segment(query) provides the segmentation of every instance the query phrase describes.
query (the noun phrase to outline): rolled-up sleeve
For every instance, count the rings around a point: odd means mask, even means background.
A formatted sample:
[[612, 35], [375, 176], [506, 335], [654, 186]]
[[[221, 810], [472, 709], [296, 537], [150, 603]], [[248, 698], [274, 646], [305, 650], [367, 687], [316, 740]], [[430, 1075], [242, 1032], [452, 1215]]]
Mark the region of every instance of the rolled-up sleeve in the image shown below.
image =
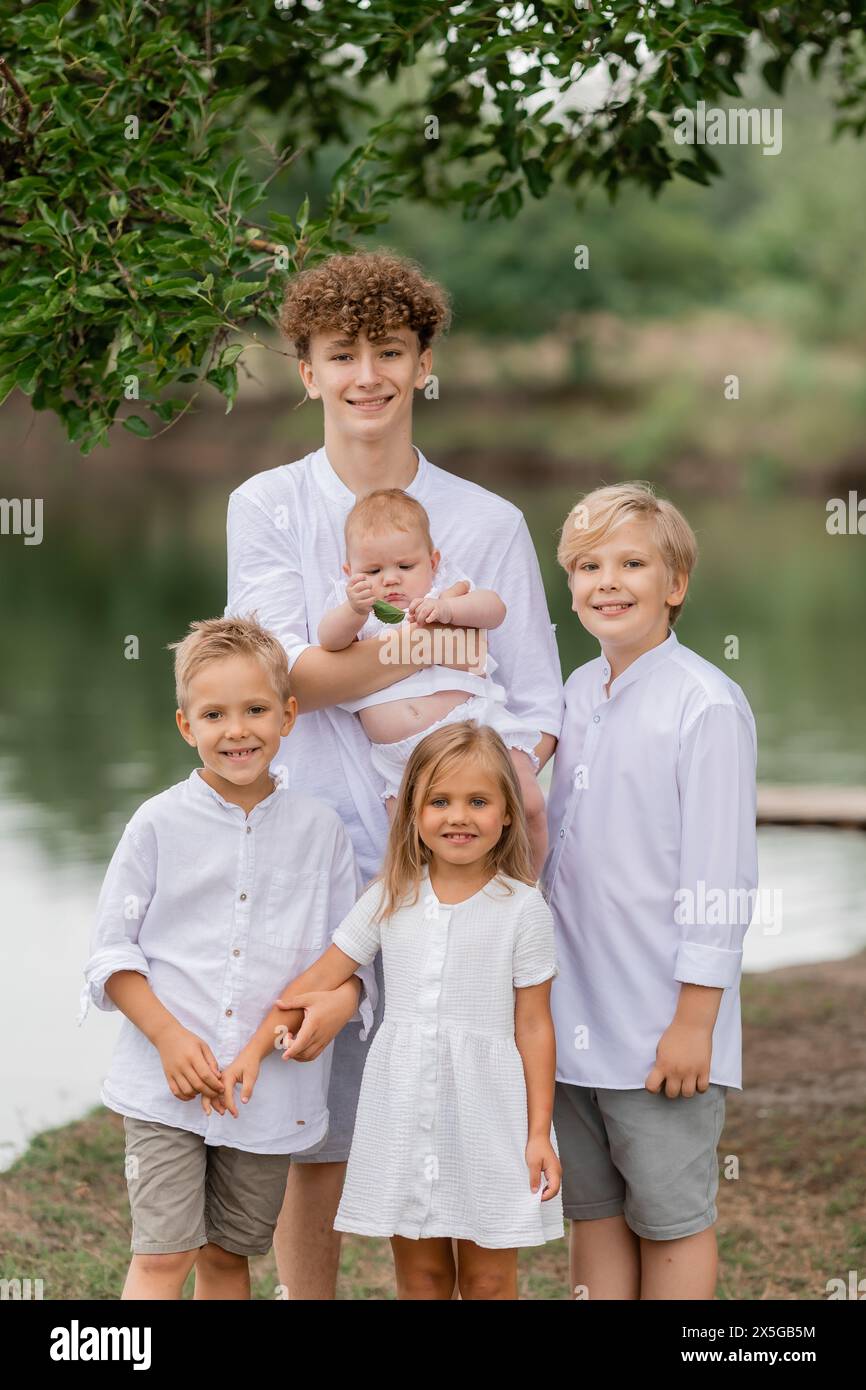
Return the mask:
[[[329, 936], [333, 939], [336, 930], [352, 912], [363, 892], [363, 882], [352, 843], [346, 831], [341, 827], [338, 835], [333, 866], [330, 902]], [[361, 983], [358, 1009], [348, 1023], [361, 1022], [360, 1040], [365, 1041], [373, 1025], [378, 999], [378, 991], [373, 964], [360, 964], [355, 974]]]
[[227, 548], [228, 586], [226, 616], [243, 617], [255, 612], [259, 622], [278, 637], [286, 650], [290, 672], [298, 657], [311, 646], [307, 621], [305, 595], [300, 561], [293, 538], [294, 534], [282, 507], [276, 507], [272, 515], [263, 506], [236, 491], [230, 496], [227, 519]]
[[121, 970], [133, 970], [147, 977], [151, 974], [149, 964], [139, 944], [140, 929], [154, 893], [156, 865], [154, 849], [149, 850], [146, 839], [140, 840], [128, 824], [108, 866], [99, 896], [89, 958], [84, 968], [85, 984], [81, 992], [77, 1024], [83, 1023], [91, 1004], [104, 1011], [114, 1011], [118, 1007], [105, 992], [105, 985], [110, 976]]
[[674, 977], [679, 982], [726, 988], [737, 985], [741, 969], [743, 941], [753, 913], [758, 879], [756, 836], [756, 736], [751, 711], [733, 702], [709, 705], [688, 727], [682, 739], [678, 776], [682, 820], [680, 878], [675, 917], [680, 934]]
[[498, 666], [496, 678], [507, 689], [509, 712], [559, 739], [563, 716], [563, 687], [559, 657], [536, 552], [524, 518], [520, 515], [514, 534], [504, 550], [503, 559], [492, 586], [507, 606], [505, 621], [488, 635], [489, 648]]

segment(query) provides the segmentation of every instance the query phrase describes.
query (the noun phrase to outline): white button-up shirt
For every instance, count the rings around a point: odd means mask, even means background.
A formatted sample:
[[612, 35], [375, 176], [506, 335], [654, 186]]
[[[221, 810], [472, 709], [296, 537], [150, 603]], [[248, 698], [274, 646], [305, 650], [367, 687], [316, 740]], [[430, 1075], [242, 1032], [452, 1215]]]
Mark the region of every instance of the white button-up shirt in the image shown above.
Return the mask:
[[[255, 1032], [285, 985], [318, 959], [363, 888], [351, 842], [334, 811], [313, 799], [278, 787], [247, 814], [207, 785], [196, 768], [187, 779], [145, 802], [130, 819], [110, 863], [99, 899], [79, 1023], [92, 1002], [105, 1011], [117, 1008], [103, 987], [117, 970], [135, 970], [147, 977], [154, 993], [179, 1022], [209, 1044], [221, 1066], [227, 1066]], [[312, 1147], [328, 1129], [327, 1095], [333, 1043], [313, 1062], [284, 1061], [277, 1052], [263, 1060], [253, 1098], [233, 1116], [205, 1115], [198, 1099], [183, 1102], [171, 1093], [157, 1049], [129, 1019], [124, 1020], [100, 1099], [119, 1113], [200, 1133], [207, 1143], [262, 1153], [288, 1153]], [[376, 998], [373, 971], [360, 971], [366, 991], [360, 1002], [361, 1018], [369, 1030]]]
[[672, 631], [665, 642], [641, 656], [609, 685], [610, 667], [604, 655], [578, 668], [566, 682], [563, 733], [556, 753], [548, 811], [550, 847], [541, 882], [556, 922], [560, 975], [553, 984], [551, 1001], [557, 1036], [557, 1079], [573, 1084], [612, 1089], [641, 1089], [654, 1063], [658, 1041], [673, 1019], [684, 981], [724, 989], [713, 1035], [710, 1081], [741, 1089], [741, 1042], [739, 989], [743, 937], [751, 919], [757, 882], [756, 819], [756, 736], [753, 716], [742, 690], [719, 669], [680, 644]]
[[[231, 495], [228, 513], [228, 614], [243, 616], [252, 611], [283, 642], [291, 668], [301, 653], [314, 644], [331, 586], [344, 561], [344, 523], [357, 498], [332, 469], [323, 447], [302, 459], [253, 476]], [[418, 450], [418, 470], [405, 491], [426, 507], [434, 544], [456, 566], [470, 570], [478, 587], [495, 589], [508, 607], [504, 624], [489, 633], [488, 650], [496, 662], [496, 679], [506, 690], [508, 710], [529, 726], [559, 736], [562, 714], [562, 684], [558, 654], [536, 556], [523, 515], [513, 504], [476, 484], [431, 465]], [[357, 717], [338, 706], [302, 714], [274, 760], [290, 786], [322, 800], [337, 810], [353, 842], [365, 882], [379, 873], [388, 830], [387, 814], [380, 798], [381, 781], [371, 766], [369, 741]]]

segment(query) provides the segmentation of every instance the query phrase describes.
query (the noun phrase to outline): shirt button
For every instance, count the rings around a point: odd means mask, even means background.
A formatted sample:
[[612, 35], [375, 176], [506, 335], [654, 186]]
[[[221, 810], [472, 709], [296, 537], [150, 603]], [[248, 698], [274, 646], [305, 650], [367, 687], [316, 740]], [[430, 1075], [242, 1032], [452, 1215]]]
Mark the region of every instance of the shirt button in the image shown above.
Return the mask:
[[564, 829], [561, 829], [559, 833], [560, 834], [560, 838], [564, 838], [566, 833]]
[[233, 956], [238, 957], [240, 954], [240, 950], [236, 948], [232, 951]]
[[240, 895], [240, 901], [244, 901], [247, 899], [247, 895], [244, 891]]
[[600, 722], [600, 715], [596, 714], [593, 717], [593, 722], [597, 724]]
[[233, 1009], [229, 1008], [225, 1010], [225, 1014], [227, 1017], [231, 1017], [233, 1013]]
[[252, 827], [247, 825], [246, 829], [246, 833], [248, 834], [252, 833]]

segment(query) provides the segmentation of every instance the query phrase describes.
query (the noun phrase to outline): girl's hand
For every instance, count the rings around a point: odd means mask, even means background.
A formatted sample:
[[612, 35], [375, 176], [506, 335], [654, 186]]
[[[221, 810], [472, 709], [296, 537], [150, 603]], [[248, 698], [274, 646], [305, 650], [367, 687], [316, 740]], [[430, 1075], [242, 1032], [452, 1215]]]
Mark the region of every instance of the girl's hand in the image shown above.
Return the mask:
[[542, 1171], [548, 1184], [541, 1196], [541, 1202], [553, 1199], [559, 1191], [561, 1183], [561, 1165], [549, 1138], [543, 1136], [538, 1138], [530, 1138], [525, 1149], [525, 1157], [530, 1175], [530, 1184], [533, 1194], [538, 1192]]
[[347, 600], [351, 608], [359, 615], [368, 615], [372, 608], [374, 600], [372, 585], [368, 576], [362, 573], [352, 576], [347, 585]]
[[[234, 1098], [234, 1089], [236, 1085], [241, 1084], [241, 1102], [247, 1104], [252, 1095], [257, 1079], [260, 1066], [260, 1060], [254, 1049], [243, 1049], [231, 1064], [223, 1072], [224, 1093], [221, 1103], [221, 1110], [216, 1100], [212, 1101], [219, 1114], [225, 1114], [226, 1109], [237, 1119], [238, 1113]], [[205, 1113], [210, 1114], [209, 1110], [205, 1106]]]
[[282, 1058], [303, 1062], [315, 1060], [357, 1011], [357, 992], [354, 1000], [347, 1001], [345, 992], [341, 995], [335, 990], [324, 990], [305, 993], [276, 1001], [279, 1008], [304, 1010], [304, 1022], [295, 1037], [287, 1035], [291, 1040], [282, 1053]]
[[407, 617], [418, 624], [438, 622], [446, 625], [452, 623], [452, 609], [450, 601], [441, 597], [437, 599], [426, 597], [412, 600], [407, 611]]
[[696, 1090], [703, 1092], [708, 1089], [712, 1048], [712, 1029], [702, 1025], [687, 1024], [674, 1019], [660, 1039], [656, 1050], [656, 1061], [645, 1081], [645, 1089], [659, 1094], [664, 1083], [667, 1098], [692, 1098]]

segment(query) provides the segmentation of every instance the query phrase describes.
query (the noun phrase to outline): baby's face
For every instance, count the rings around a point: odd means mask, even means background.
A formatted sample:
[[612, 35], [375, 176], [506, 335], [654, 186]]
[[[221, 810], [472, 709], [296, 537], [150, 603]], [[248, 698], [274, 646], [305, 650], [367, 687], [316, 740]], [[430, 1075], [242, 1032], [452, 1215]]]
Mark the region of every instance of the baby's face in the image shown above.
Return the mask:
[[410, 600], [423, 597], [432, 587], [439, 562], [439, 551], [430, 552], [420, 532], [395, 530], [374, 535], [353, 535], [344, 570], [348, 577], [362, 572], [369, 578], [375, 597], [405, 610]]

